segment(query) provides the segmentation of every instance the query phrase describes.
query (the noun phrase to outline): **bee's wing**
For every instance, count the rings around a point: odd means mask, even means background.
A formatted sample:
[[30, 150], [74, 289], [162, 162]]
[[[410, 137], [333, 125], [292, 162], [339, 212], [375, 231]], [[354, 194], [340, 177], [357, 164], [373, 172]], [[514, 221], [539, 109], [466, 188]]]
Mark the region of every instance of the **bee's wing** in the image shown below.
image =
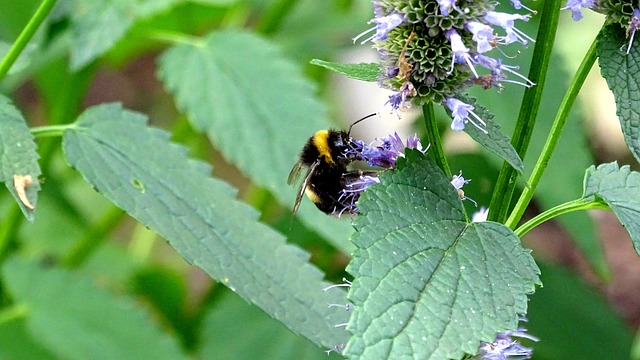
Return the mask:
[[288, 177], [287, 182], [288, 185], [291, 185], [297, 181], [302, 171], [305, 167], [305, 165], [301, 162], [303, 161], [298, 161], [293, 167]]
[[[318, 165], [320, 164], [320, 160], [316, 160], [309, 168], [307, 173], [300, 187], [296, 197], [292, 214], [293, 215], [297, 213], [306, 189], [309, 184], [311, 178]], [[296, 177], [297, 178], [301, 170], [304, 166], [300, 163], [297, 163], [294, 167], [289, 177], [289, 181], [293, 180], [292, 179], [292, 175], [294, 174], [294, 170], [298, 172], [294, 176], [294, 181]], [[301, 166], [297, 166], [300, 164]], [[295, 168], [299, 167], [299, 169]]]

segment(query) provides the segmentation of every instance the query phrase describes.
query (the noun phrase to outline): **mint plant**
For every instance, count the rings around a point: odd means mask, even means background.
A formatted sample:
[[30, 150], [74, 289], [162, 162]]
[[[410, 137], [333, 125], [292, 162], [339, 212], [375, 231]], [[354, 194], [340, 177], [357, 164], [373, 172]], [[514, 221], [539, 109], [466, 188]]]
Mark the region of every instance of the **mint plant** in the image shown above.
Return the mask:
[[[571, 235], [596, 275], [606, 282], [611, 275], [587, 210], [610, 210], [628, 232], [636, 252], [640, 254], [640, 177], [633, 164], [593, 162], [580, 115], [571, 111], [596, 59], [615, 99], [621, 129], [631, 154], [640, 161], [638, 76], [640, 9], [635, 1], [574, 1], [400, 0], [303, 2], [292, 0], [179, 0], [143, 1], [31, 0], [5, 6], [0, 16], [0, 178], [8, 189], [0, 198], [0, 357], [11, 359], [204, 359], [475, 359], [572, 358], [626, 358], [632, 351], [632, 335], [612, 309], [572, 274], [540, 261], [521, 243], [527, 232], [553, 219]], [[331, 121], [330, 72], [391, 92], [383, 103], [370, 102], [371, 112], [388, 112], [404, 118], [410, 108], [422, 109], [413, 135], [380, 134], [374, 143], [350, 136], [344, 156], [373, 171], [345, 185], [339, 200], [347, 211], [327, 217], [305, 199], [295, 217], [290, 217], [297, 190], [287, 185], [287, 176], [306, 141], [316, 130], [341, 127]], [[601, 14], [605, 23], [573, 75], [565, 74], [564, 60], [554, 47], [561, 17], [564, 27], [581, 27], [587, 10]], [[155, 76], [142, 82], [147, 105], [124, 105], [126, 94], [115, 92], [116, 101], [91, 97], [105, 73], [135, 72], [132, 64], [152, 66]], [[471, 153], [450, 152], [442, 138], [449, 133], [466, 133], [483, 151]], [[370, 49], [378, 57], [373, 62], [346, 63], [335, 60], [345, 48]], [[533, 217], [523, 217], [535, 199], [539, 210]], [[366, 127], [381, 119], [374, 117], [358, 125]], [[575, 324], [575, 329], [558, 331], [564, 324]], [[164, 90], [154, 97], [153, 85]]]

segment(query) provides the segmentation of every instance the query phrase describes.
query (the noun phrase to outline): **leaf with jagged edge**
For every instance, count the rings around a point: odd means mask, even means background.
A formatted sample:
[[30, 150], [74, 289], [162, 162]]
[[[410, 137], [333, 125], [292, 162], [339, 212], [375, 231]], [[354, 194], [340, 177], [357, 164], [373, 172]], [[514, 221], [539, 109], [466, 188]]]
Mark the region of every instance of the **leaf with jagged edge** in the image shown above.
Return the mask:
[[30, 132], [25, 120], [20, 112], [13, 106], [8, 98], [0, 95], [0, 181], [4, 182], [7, 188], [17, 202], [26, 218], [32, 222], [35, 218], [35, 209], [38, 193], [40, 189], [39, 177], [41, 173], [38, 163], [39, 157], [33, 135]]
[[[227, 160], [239, 168], [257, 184], [267, 189], [285, 206], [293, 206], [297, 189], [288, 185], [286, 180], [305, 142], [318, 130], [331, 126], [326, 119], [326, 108], [316, 98], [314, 85], [304, 77], [299, 68], [283, 56], [280, 50], [270, 42], [251, 33], [228, 30], [212, 32], [198, 43], [180, 44], [169, 49], [160, 59], [159, 76], [170, 92], [174, 94], [179, 108], [188, 115], [191, 122], [196, 129], [205, 132]], [[353, 231], [348, 222], [329, 217], [319, 211], [308, 201], [304, 201], [297, 216], [309, 227], [330, 241], [336, 247], [348, 254], [354, 249], [347, 239]]]
[[[181, 3], [187, 2], [187, 0], [139, 0], [135, 1], [123, 0], [106, 0], [96, 1], [74, 0], [64, 5], [70, 17], [71, 32], [73, 40], [71, 43], [70, 64], [71, 69], [78, 70], [108, 51], [126, 35], [135, 22], [153, 16]], [[237, 0], [208, 0], [209, 4], [227, 5]]]
[[588, 169], [585, 176], [584, 185], [584, 193], [583, 197], [589, 200], [599, 199], [604, 200], [628, 232], [632, 240], [633, 245], [637, 253], [640, 254], [640, 173], [635, 171], [631, 171], [628, 165], [620, 167], [615, 163], [610, 163], [602, 164], [597, 167], [593, 166]]
[[376, 63], [357, 63], [359, 64], [329, 62], [317, 59], [313, 59], [310, 63], [314, 65], [317, 65], [346, 76], [352, 79], [370, 82], [377, 82], [381, 69], [380, 65]]
[[598, 36], [598, 62], [600, 66], [602, 76], [606, 79], [608, 85], [614, 95], [618, 116], [626, 143], [636, 159], [640, 162], [640, 46], [637, 46], [638, 40], [631, 48], [628, 54], [626, 54], [628, 40], [625, 35], [625, 31], [618, 24], [611, 24], [602, 28]]
[[169, 243], [185, 260], [198, 266], [214, 278], [283, 323], [293, 331], [306, 337], [316, 344], [328, 347], [344, 342], [345, 331], [333, 328], [335, 324], [343, 322], [346, 315], [327, 307], [328, 303], [343, 303], [345, 295], [341, 290], [321, 291], [328, 284], [322, 280], [322, 273], [309, 262], [309, 254], [294, 246], [286, 244], [284, 236], [258, 221], [258, 213], [251, 207], [235, 199], [236, 191], [227, 184], [209, 176], [210, 168], [206, 164], [189, 159], [184, 148], [170, 142], [168, 133], [155, 128], [146, 127], [144, 115], [122, 109], [119, 104], [106, 104], [87, 109], [63, 136], [63, 151], [69, 162], [98, 191], [139, 221], [165, 238]]
[[357, 232], [352, 238], [357, 248], [347, 269], [355, 278], [348, 297], [355, 307], [348, 326], [352, 336], [345, 350], [350, 359], [460, 359], [466, 354], [475, 354], [481, 341], [492, 341], [498, 332], [516, 329], [519, 317], [527, 312], [527, 295], [533, 292], [539, 282], [539, 271], [529, 251], [521, 247], [519, 238], [505, 225], [492, 222], [466, 223], [459, 195], [439, 168], [428, 158], [418, 152], [408, 151], [406, 160], [400, 159], [397, 171], [380, 174], [381, 184], [370, 186], [357, 203], [361, 213], [355, 223]]
[[[522, 173], [524, 170], [524, 165], [518, 154], [513, 147], [510, 139], [501, 129], [500, 125], [493, 120], [493, 115], [483, 106], [479, 104], [473, 98], [467, 97], [462, 100], [474, 106], [474, 111], [485, 123], [485, 125], [479, 124], [485, 131], [479, 129], [471, 123], [466, 123], [464, 130], [470, 137], [491, 152], [506, 161], [516, 170]], [[471, 118], [472, 121], [478, 123], [478, 120]]]
[[62, 359], [179, 359], [187, 359], [177, 340], [161, 330], [160, 326], [154, 323], [150, 314], [146, 314], [142, 308], [137, 308], [133, 299], [115, 296], [95, 285], [93, 280], [81, 274], [62, 269], [51, 268], [35, 261], [14, 257], [3, 264], [3, 279], [16, 302], [26, 307], [26, 325], [34, 340]]

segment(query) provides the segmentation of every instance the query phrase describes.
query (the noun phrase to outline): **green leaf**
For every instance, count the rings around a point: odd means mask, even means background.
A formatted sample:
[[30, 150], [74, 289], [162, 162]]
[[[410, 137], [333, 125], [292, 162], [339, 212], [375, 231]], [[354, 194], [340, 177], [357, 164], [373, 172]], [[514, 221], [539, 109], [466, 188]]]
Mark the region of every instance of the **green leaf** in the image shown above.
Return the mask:
[[139, 309], [131, 299], [118, 298], [100, 288], [96, 287], [91, 279], [60, 269], [47, 268], [43, 265], [16, 257], [9, 260], [3, 268], [3, 274], [9, 289], [16, 300], [28, 307], [27, 325], [34, 338], [45, 344], [49, 350], [66, 359], [185, 359], [176, 341], [165, 334], [151, 320], [150, 316]]
[[317, 59], [314, 59], [309, 63], [323, 67], [346, 76], [353, 79], [369, 82], [376, 82], [381, 71], [380, 65], [376, 63], [361, 63], [357, 64], [341, 63], [329, 62]]
[[[487, 132], [482, 131], [472, 124], [467, 122], [464, 130], [469, 136], [488, 150], [509, 163], [513, 168], [522, 173], [525, 169], [522, 161], [512, 145], [509, 137], [501, 129], [500, 125], [493, 121], [493, 115], [484, 107], [476, 103], [475, 100], [465, 99], [467, 103], [471, 104], [475, 107], [474, 111], [487, 125], [481, 125]], [[478, 120], [473, 121], [478, 122]]]
[[328, 284], [322, 281], [322, 273], [308, 262], [309, 254], [294, 246], [287, 245], [282, 235], [258, 221], [258, 215], [255, 210], [235, 199], [236, 191], [227, 184], [209, 176], [210, 168], [205, 164], [188, 159], [183, 148], [169, 142], [169, 133], [145, 126], [145, 116], [124, 110], [117, 103], [91, 107], [80, 116], [74, 127], [65, 132], [63, 138], [63, 150], [69, 162], [101, 193], [136, 219], [162, 236], [189, 262], [196, 265], [249, 301], [257, 305], [295, 332], [305, 336], [317, 344], [329, 347], [342, 342], [341, 332], [333, 326], [345, 320], [332, 309], [327, 308], [327, 304], [344, 302], [344, 293], [339, 291], [322, 292]]
[[[204, 131], [229, 162], [237, 166], [256, 183], [270, 191], [282, 204], [293, 206], [297, 189], [286, 185], [286, 179], [307, 139], [316, 131], [328, 127], [325, 107], [315, 99], [315, 90], [312, 83], [304, 79], [299, 68], [284, 58], [275, 46], [254, 34], [234, 31], [213, 32], [201, 41], [200, 46], [192, 44], [182, 44], [172, 47], [161, 57], [159, 75], [167, 87], [175, 96], [178, 107], [187, 114], [196, 129]], [[347, 222], [342, 222], [321, 213], [307, 201], [303, 201], [299, 214], [302, 220], [320, 234], [330, 239], [335, 246], [345, 252], [349, 252], [354, 248], [346, 241], [352, 230]]]
[[585, 176], [584, 185], [584, 197], [588, 200], [602, 199], [606, 202], [628, 232], [632, 240], [636, 252], [640, 255], [640, 173], [631, 170], [628, 165], [620, 167], [615, 163], [610, 163], [602, 164], [597, 167], [593, 166], [588, 169]]
[[23, 116], [19, 112], [6, 97], [0, 95], [0, 181], [4, 182], [7, 188], [17, 202], [26, 218], [33, 223], [35, 216], [35, 207], [37, 203], [37, 194], [40, 189], [39, 178], [41, 173], [38, 163], [39, 156], [36, 150], [36, 145]]
[[475, 354], [481, 341], [492, 341], [497, 332], [516, 329], [519, 316], [525, 314], [527, 309], [527, 294], [532, 293], [539, 282], [539, 271], [529, 251], [522, 248], [519, 240], [511, 230], [500, 224], [492, 222], [466, 223], [459, 196], [446, 177], [430, 159], [416, 152], [408, 152], [406, 164], [399, 162], [397, 171], [385, 173], [380, 176], [381, 184], [369, 187], [358, 203], [361, 214], [356, 220], [357, 231], [353, 240], [358, 248], [348, 269], [355, 277], [349, 296], [355, 308], [348, 326], [353, 335], [345, 350], [352, 358], [373, 359], [394, 359], [403, 358], [426, 359], [461, 359], [465, 353]]
[[640, 162], [640, 70], [637, 66], [640, 62], [640, 46], [633, 46], [627, 55], [625, 46], [628, 42], [623, 28], [616, 24], [611, 24], [604, 27], [598, 36], [598, 61], [602, 75], [606, 80], [609, 87], [613, 93], [616, 101], [617, 113], [625, 140], [634, 157]]
[[71, 21], [72, 45], [70, 59], [70, 65], [73, 70], [78, 70], [108, 51], [121, 39], [122, 39], [137, 20], [144, 19], [166, 10], [178, 3], [186, 0], [141, 0], [137, 1], [119, 0], [86, 1], [82, 0], [73, 0], [69, 10]]
[[[332, 352], [330, 356], [307, 340], [296, 336], [280, 323], [269, 317], [263, 312], [231, 293], [225, 293], [205, 315], [202, 321], [202, 329], [200, 340], [199, 359], [214, 359], [237, 360], [253, 359], [268, 360], [321, 360], [342, 359], [337, 353]], [[335, 311], [345, 311], [335, 307]]]

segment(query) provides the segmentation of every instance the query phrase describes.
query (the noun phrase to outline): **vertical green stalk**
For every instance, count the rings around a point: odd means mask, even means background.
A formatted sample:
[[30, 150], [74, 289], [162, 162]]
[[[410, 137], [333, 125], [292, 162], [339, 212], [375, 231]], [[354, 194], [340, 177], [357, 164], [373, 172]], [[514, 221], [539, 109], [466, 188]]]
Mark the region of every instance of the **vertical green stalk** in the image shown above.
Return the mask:
[[9, 51], [0, 64], [0, 80], [2, 80], [22, 52], [41, 24], [49, 13], [56, 2], [56, 0], [44, 0], [40, 5], [12, 46]]
[[428, 153], [433, 157], [436, 163], [444, 172], [447, 177], [451, 178], [451, 173], [442, 145], [442, 140], [439, 133], [437, 121], [434, 114], [433, 103], [430, 102], [423, 105], [422, 109], [426, 127], [426, 132], [429, 142], [429, 149]]
[[0, 226], [0, 260], [3, 260], [7, 255], [7, 251], [11, 242], [15, 237], [17, 233], [23, 218], [21, 210], [19, 206], [12, 204], [5, 215]]
[[[524, 159], [534, 129], [535, 121], [538, 112], [556, 34], [561, 4], [561, 0], [546, 0], [543, 7], [541, 20], [536, 39], [536, 43], [533, 53], [533, 58], [528, 78], [537, 85], [525, 90], [518, 118], [511, 142], [520, 157]], [[493, 195], [490, 206], [489, 220], [504, 222], [507, 217], [518, 174], [510, 165], [505, 162], [500, 173]]]
[[556, 147], [571, 109], [584, 82], [597, 57], [596, 49], [597, 41], [595, 39], [578, 69], [561, 104], [542, 152], [535, 166], [529, 179], [529, 187], [525, 188], [508, 219], [505, 225], [513, 229], [518, 223], [527, 207]]

